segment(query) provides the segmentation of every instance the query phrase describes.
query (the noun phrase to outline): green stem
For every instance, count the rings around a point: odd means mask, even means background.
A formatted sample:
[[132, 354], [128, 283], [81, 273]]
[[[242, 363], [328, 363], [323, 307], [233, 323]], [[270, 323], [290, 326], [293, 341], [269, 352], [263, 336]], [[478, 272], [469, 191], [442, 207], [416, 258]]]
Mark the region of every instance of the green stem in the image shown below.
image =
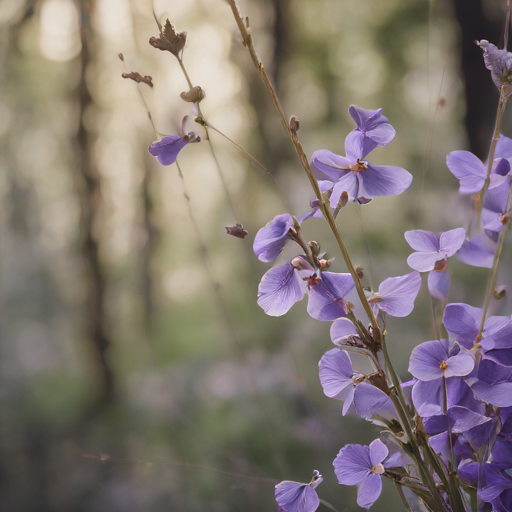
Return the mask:
[[480, 219], [481, 212], [483, 205], [485, 196], [490, 184], [491, 173], [493, 165], [496, 148], [500, 135], [501, 127], [501, 123], [506, 106], [508, 96], [505, 91], [505, 87], [503, 85], [500, 89], [500, 95], [494, 131], [490, 149], [486, 179], [483, 187], [479, 195], [477, 206], [478, 218]]
[[397, 492], [405, 509], [409, 512], [412, 512], [409, 504], [404, 494], [402, 487], [399, 483], [395, 481], [394, 483]]
[[[491, 297], [493, 293], [496, 283], [500, 261], [504, 245], [505, 237], [509, 227], [510, 219], [507, 219], [503, 226], [502, 230], [500, 232], [497, 246], [493, 261], [493, 264], [491, 272], [485, 301], [483, 311], [480, 327], [480, 333], [483, 332]], [[509, 191], [509, 197], [508, 195], [506, 210], [508, 216], [509, 205], [512, 193], [512, 186]]]

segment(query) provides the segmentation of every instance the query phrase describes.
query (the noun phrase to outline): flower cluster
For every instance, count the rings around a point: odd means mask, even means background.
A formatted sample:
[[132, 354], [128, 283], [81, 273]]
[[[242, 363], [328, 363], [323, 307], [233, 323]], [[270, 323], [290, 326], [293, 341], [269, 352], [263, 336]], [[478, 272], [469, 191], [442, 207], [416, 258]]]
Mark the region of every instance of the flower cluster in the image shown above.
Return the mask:
[[[377, 197], [398, 195], [409, 189], [413, 176], [402, 167], [374, 165], [366, 159], [375, 148], [391, 144], [396, 132], [380, 110], [366, 110], [352, 105], [348, 111], [357, 126], [345, 137], [345, 157], [324, 149], [314, 152], [305, 168], [318, 193], [307, 212], [296, 216], [286, 213], [276, 216], [257, 232], [252, 249], [262, 262], [282, 261], [264, 274], [258, 288], [258, 304], [269, 316], [281, 316], [308, 294], [307, 313], [316, 320], [332, 322], [330, 332], [333, 347], [319, 361], [319, 379], [325, 395], [340, 402], [342, 415], [355, 414], [381, 428], [381, 437], [367, 446], [352, 444], [343, 446], [334, 460], [334, 472], [341, 485], [358, 485], [357, 504], [369, 509], [381, 494], [383, 477], [394, 482], [407, 509], [440, 512], [512, 512], [512, 319], [508, 316], [488, 316], [490, 298], [503, 296], [494, 289], [512, 205], [512, 140], [500, 134], [497, 126], [488, 162], [484, 162], [468, 151], [451, 151], [446, 160], [448, 169], [458, 179], [460, 194], [473, 194], [478, 221], [471, 231], [458, 226], [441, 233], [419, 230], [407, 231], [404, 236], [413, 251], [406, 260], [412, 271], [384, 279], [376, 291], [362, 286], [363, 273], [354, 269], [333, 220], [349, 201], [364, 205]], [[405, 317], [411, 313], [422, 283], [421, 272], [428, 272], [428, 290], [443, 312], [440, 339], [427, 340], [414, 348], [409, 361], [410, 380], [400, 382], [386, 349], [386, 316]], [[465, 264], [492, 269], [483, 309], [464, 303], [449, 303], [451, 283], [449, 259], [454, 256]], [[285, 481], [276, 486], [275, 496], [280, 512], [315, 512], [320, 503], [316, 489], [323, 479], [316, 469], [309, 484]], [[483, 40], [478, 43], [484, 52], [484, 61], [501, 93], [497, 120], [501, 119], [512, 88], [512, 54]], [[310, 218], [325, 216], [341, 248], [349, 273], [329, 272], [333, 260], [326, 257], [318, 242], [305, 240], [301, 226]], [[185, 146], [201, 138], [185, 129], [186, 118], [178, 135], [168, 135], [150, 145], [149, 151], [164, 165], [171, 165]], [[180, 58], [186, 37], [168, 24], [151, 44]], [[366, 355], [372, 371], [355, 369], [350, 354], [355, 353]], [[294, 244], [296, 251], [291, 259], [281, 257], [285, 244]], [[228, 233], [242, 238], [248, 234], [239, 225], [227, 228]], [[290, 133], [295, 144], [299, 120], [294, 118]]]
[[[277, 258], [288, 241], [298, 244], [302, 250], [298, 255], [271, 269], [263, 276], [258, 291], [258, 303], [268, 315], [283, 315], [307, 293], [309, 297], [308, 312], [315, 320], [332, 321], [331, 338], [335, 346], [324, 354], [319, 363], [319, 376], [325, 395], [342, 403], [342, 415], [355, 414], [381, 427], [386, 435], [367, 446], [350, 444], [342, 448], [334, 461], [334, 470], [340, 484], [358, 486], [357, 504], [368, 509], [380, 496], [383, 476], [403, 487], [431, 510], [468, 510], [472, 491], [495, 512], [512, 511], [512, 321], [510, 317], [486, 317], [487, 311], [464, 303], [448, 303], [450, 288], [449, 258], [455, 255], [464, 263], [491, 268], [501, 231], [508, 222], [511, 184], [512, 140], [501, 135], [489, 171], [489, 184], [481, 215], [482, 228], [470, 235], [461, 226], [442, 233], [419, 230], [405, 232], [405, 239], [414, 251], [406, 260], [413, 272], [385, 279], [377, 290], [365, 289], [365, 299], [383, 333], [386, 315], [401, 317], [410, 314], [421, 285], [421, 272], [428, 272], [428, 290], [444, 309], [442, 324], [449, 337], [425, 342], [413, 349], [408, 370], [413, 378], [402, 384], [392, 381], [383, 352], [383, 339], [376, 336], [372, 325], [365, 327], [363, 314], [349, 300], [356, 284], [350, 274], [338, 274], [326, 271], [332, 261], [319, 252], [319, 243], [304, 241], [301, 222], [320, 214], [318, 201], [312, 203], [312, 211], [295, 217], [288, 214], [278, 215], [257, 233], [253, 249], [261, 261], [270, 262]], [[396, 133], [380, 110], [370, 111], [351, 106], [349, 111], [357, 126], [345, 139], [345, 158], [323, 149], [312, 154], [311, 167], [332, 210], [339, 208], [343, 196], [364, 205], [375, 197], [400, 194], [409, 187], [412, 177], [404, 168], [373, 166], [364, 159], [375, 147], [388, 145]], [[487, 165], [467, 151], [454, 151], [447, 158], [448, 168], [459, 181], [461, 194], [480, 194], [487, 180]], [[319, 504], [313, 481], [309, 485], [285, 481], [276, 487], [276, 499], [281, 510], [288, 512], [314, 512]], [[368, 355], [374, 371], [365, 374], [353, 367], [350, 351]]]

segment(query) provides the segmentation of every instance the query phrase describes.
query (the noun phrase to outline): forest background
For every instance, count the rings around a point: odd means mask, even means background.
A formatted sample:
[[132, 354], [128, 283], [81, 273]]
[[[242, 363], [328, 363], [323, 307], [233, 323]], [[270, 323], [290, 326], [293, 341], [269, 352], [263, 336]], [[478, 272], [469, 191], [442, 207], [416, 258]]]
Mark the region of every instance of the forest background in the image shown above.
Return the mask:
[[[282, 319], [267, 317], [256, 304], [257, 285], [267, 267], [252, 254], [252, 242], [257, 230], [286, 207], [271, 178], [219, 133], [210, 131], [211, 140], [187, 147], [179, 156], [184, 181], [175, 167], [161, 167], [146, 150], [156, 136], [147, 114], [146, 101], [158, 133], [174, 134], [191, 107], [179, 97], [188, 86], [175, 58], [147, 44], [159, 31], [152, 12], [189, 34], [183, 61], [193, 82], [207, 92], [201, 108], [210, 123], [257, 158], [278, 179], [294, 214], [307, 210], [312, 192], [238, 34], [229, 6], [222, 0], [1, 0], [0, 11], [0, 509], [20, 512], [99, 511], [275, 511], [273, 485], [283, 479], [308, 482], [314, 468], [325, 476], [319, 494], [341, 512], [358, 510], [353, 489], [338, 486], [331, 461], [346, 442], [367, 443], [375, 438], [375, 429], [358, 418], [341, 417], [341, 408], [322, 394], [316, 362], [331, 346], [328, 326], [306, 316], [303, 302]], [[355, 262], [362, 265], [373, 283], [409, 272], [404, 231], [415, 228], [443, 231], [467, 224], [468, 207], [444, 161], [448, 152], [465, 148], [486, 159], [498, 96], [474, 39], [500, 43], [506, 2], [498, 0], [245, 0], [240, 7], [248, 15], [255, 44], [275, 84], [287, 114], [299, 116], [301, 139], [308, 154], [323, 147], [341, 153], [344, 139], [353, 126], [347, 107], [381, 108], [398, 133], [392, 146], [377, 150], [379, 161], [404, 167], [415, 176], [411, 188], [400, 197], [378, 198], [363, 208], [344, 208], [338, 222]], [[411, 348], [433, 337], [430, 299], [424, 284], [410, 318], [389, 320], [390, 352], [404, 378]], [[456, 281], [451, 301], [474, 297], [478, 306], [489, 271], [453, 262]], [[333, 271], [346, 271], [322, 219], [305, 226], [334, 260]], [[371, 510], [383, 512], [399, 506], [392, 486], [384, 486], [384, 494]], [[153, 88], [121, 78], [127, 70], [153, 76]], [[250, 233], [244, 240], [227, 236], [224, 227], [240, 221]], [[502, 133], [512, 137], [512, 121], [506, 114]], [[221, 175], [233, 200], [236, 218], [228, 202]]]

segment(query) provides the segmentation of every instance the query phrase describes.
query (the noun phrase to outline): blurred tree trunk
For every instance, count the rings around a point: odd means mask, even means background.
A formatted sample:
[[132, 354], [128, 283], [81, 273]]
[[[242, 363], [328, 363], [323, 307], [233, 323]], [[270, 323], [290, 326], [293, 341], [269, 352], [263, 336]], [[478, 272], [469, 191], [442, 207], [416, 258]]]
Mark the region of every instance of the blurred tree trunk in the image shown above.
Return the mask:
[[471, 151], [483, 161], [487, 158], [494, 125], [499, 94], [497, 89], [492, 81], [490, 73], [485, 69], [482, 57], [482, 50], [473, 42], [477, 40], [486, 39], [498, 46], [502, 24], [489, 20], [483, 7], [484, 0], [454, 0], [456, 16], [461, 29], [461, 63], [465, 84], [466, 115], [465, 120]]
[[143, 219], [144, 239], [141, 256], [142, 294], [144, 313], [144, 324], [146, 336], [151, 337], [153, 331], [154, 321], [154, 287], [152, 275], [152, 261], [159, 239], [159, 233], [157, 225], [154, 221], [155, 209], [152, 189], [155, 178], [149, 158], [149, 154], [145, 154], [143, 162], [143, 178], [141, 194], [142, 194]]
[[108, 350], [111, 344], [107, 332], [107, 323], [105, 307], [105, 298], [106, 282], [100, 259], [100, 248], [98, 228], [98, 213], [101, 203], [101, 178], [92, 156], [94, 137], [87, 129], [85, 117], [93, 102], [86, 80], [87, 69], [92, 59], [94, 33], [91, 22], [95, 4], [94, 0], [82, 0], [80, 4], [81, 14], [81, 75], [77, 93], [79, 105], [79, 127], [76, 139], [77, 153], [78, 189], [81, 205], [81, 219], [82, 255], [86, 268], [87, 318], [87, 327], [93, 354], [99, 376], [99, 390], [96, 406], [99, 408], [114, 399], [114, 375], [108, 360]]

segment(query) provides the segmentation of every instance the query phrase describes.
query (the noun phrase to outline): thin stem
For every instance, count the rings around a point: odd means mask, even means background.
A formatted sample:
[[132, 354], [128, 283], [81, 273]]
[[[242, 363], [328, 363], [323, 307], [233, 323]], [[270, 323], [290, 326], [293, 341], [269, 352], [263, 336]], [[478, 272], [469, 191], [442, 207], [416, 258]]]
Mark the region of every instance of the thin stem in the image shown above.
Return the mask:
[[363, 287], [357, 275], [339, 231], [329, 205], [326, 203], [317, 181], [309, 165], [309, 161], [297, 136], [296, 131], [292, 130], [287, 121], [286, 116], [264, 67], [257, 54], [251, 37], [243, 20], [235, 0], [227, 0], [231, 8], [242, 37], [243, 43], [247, 48], [255, 66], [279, 115], [286, 132], [291, 140], [316, 196], [320, 203], [320, 208], [329, 225], [330, 228], [333, 233], [349, 271], [353, 278], [358, 295], [372, 326], [377, 343], [381, 341], [381, 331], [370, 305], [365, 295]]
[[478, 504], [477, 489], [473, 488], [472, 488], [468, 490], [468, 493], [470, 497], [471, 508], [472, 512], [478, 512]]
[[[506, 234], [509, 228], [510, 220], [508, 218], [500, 232], [497, 246], [493, 261], [492, 269], [490, 274], [488, 287], [480, 326], [480, 333], [483, 333], [486, 318], [490, 302], [491, 297], [495, 288], [498, 272], [501, 256], [503, 249]], [[506, 208], [506, 212], [508, 212], [512, 193], [512, 186], [509, 191]]]
[[[220, 179], [227, 198], [234, 216], [237, 222], [239, 221], [239, 217], [237, 214], [233, 199], [232, 198], [223, 173], [212, 144], [208, 129], [206, 121], [203, 125], [206, 133], [206, 138], [207, 138], [210, 151], [215, 162], [218, 173]], [[178, 55], [177, 59], [184, 76], [190, 89], [194, 87], [185, 67], [183, 61], [183, 56]], [[195, 103], [196, 107], [201, 119], [205, 119], [203, 115], [198, 102]]]
[[287, 208], [288, 212], [292, 211], [285, 196], [277, 179], [263, 164], [241, 146], [225, 134], [212, 125], [212, 124], [203, 118], [202, 117], [202, 121], [206, 124], [207, 127], [216, 132], [227, 140], [240, 150], [244, 156], [245, 156], [259, 167], [270, 176], [279, 192]]
[[477, 206], [478, 219], [480, 219], [481, 212], [483, 205], [485, 196], [490, 184], [491, 171], [493, 166], [495, 153], [498, 140], [499, 140], [501, 128], [501, 123], [505, 110], [508, 97], [507, 93], [505, 91], [505, 86], [500, 87], [500, 95], [494, 131], [489, 154], [487, 174], [484, 185], [481, 191], [480, 190]]

